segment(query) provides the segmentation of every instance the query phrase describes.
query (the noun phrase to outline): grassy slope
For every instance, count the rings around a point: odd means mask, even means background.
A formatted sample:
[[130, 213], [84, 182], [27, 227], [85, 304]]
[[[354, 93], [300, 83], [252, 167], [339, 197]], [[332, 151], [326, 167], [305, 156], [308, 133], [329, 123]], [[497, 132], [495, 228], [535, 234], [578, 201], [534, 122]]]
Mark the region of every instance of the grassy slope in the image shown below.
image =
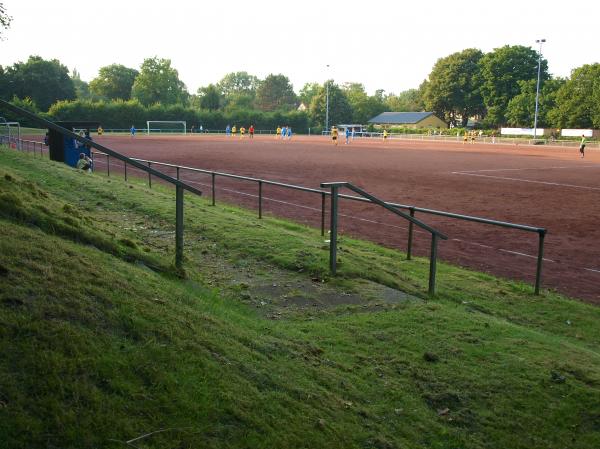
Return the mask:
[[137, 447], [291, 447], [588, 448], [600, 446], [600, 310], [547, 292], [539, 298], [531, 295], [527, 286], [441, 264], [438, 296], [431, 301], [375, 302], [314, 310], [287, 308], [281, 320], [269, 320], [261, 310], [244, 304], [244, 287], [227, 280], [249, 266], [270, 266], [325, 280], [325, 285], [364, 297], [365, 279], [418, 294], [426, 290], [426, 261], [404, 262], [400, 253], [344, 238], [339, 278], [327, 279], [327, 252], [317, 231], [270, 218], [258, 222], [253, 213], [225, 206], [209, 207], [204, 200], [186, 196], [186, 281], [175, 277], [170, 266], [173, 249], [173, 191], [156, 186], [149, 192], [143, 186], [76, 172], [62, 166], [0, 149], [0, 440], [4, 447], [128, 447], [123, 442], [151, 432], [164, 430], [131, 443]]

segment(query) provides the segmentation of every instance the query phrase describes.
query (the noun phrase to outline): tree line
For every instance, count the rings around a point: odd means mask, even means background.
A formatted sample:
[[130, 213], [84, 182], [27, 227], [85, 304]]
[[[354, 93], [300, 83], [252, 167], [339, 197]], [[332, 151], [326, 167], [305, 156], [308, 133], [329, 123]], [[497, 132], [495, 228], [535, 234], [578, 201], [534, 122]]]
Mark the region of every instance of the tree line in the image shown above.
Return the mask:
[[325, 123], [326, 96], [329, 91], [329, 123], [351, 123], [364, 124], [372, 117], [384, 111], [432, 111], [452, 126], [464, 126], [474, 117], [482, 127], [493, 128], [505, 125], [531, 127], [534, 119], [538, 68], [540, 62], [539, 127], [600, 128], [600, 64], [590, 64], [574, 69], [569, 78], [552, 77], [548, 72], [548, 64], [533, 48], [521, 46], [505, 46], [487, 53], [474, 49], [467, 49], [439, 59], [420, 87], [395, 94], [379, 90], [370, 96], [361, 83], [336, 84], [333, 79], [322, 83], [306, 83], [297, 93], [288, 77], [282, 74], [271, 74], [262, 79], [244, 71], [229, 73], [216, 83], [201, 87], [191, 95], [169, 59], [146, 58], [139, 69], [114, 64], [100, 68], [97, 76], [88, 83], [82, 80], [77, 70], [71, 71], [58, 60], [45, 60], [38, 56], [31, 56], [25, 61], [0, 69], [0, 97], [34, 112], [42, 113], [51, 119], [98, 120], [106, 127], [128, 127], [132, 124], [139, 126], [147, 120], [185, 120], [191, 123], [201, 123], [206, 128], [220, 128], [226, 123], [254, 123], [256, 127], [288, 124], [303, 133], [310, 126], [318, 133]]

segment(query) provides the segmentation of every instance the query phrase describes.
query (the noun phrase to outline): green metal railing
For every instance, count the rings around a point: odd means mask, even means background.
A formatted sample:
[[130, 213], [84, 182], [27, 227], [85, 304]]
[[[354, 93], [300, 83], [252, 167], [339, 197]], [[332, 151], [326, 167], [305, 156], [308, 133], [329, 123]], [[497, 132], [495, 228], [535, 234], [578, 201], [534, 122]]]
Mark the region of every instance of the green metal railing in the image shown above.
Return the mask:
[[429, 232], [432, 238], [430, 253], [430, 260], [429, 283], [428, 292], [430, 296], [435, 294], [436, 273], [437, 261], [437, 244], [439, 239], [447, 240], [448, 237], [440, 232], [410, 215], [404, 213], [356, 186], [348, 182], [330, 182], [328, 183], [321, 183], [321, 188], [331, 188], [331, 194], [330, 245], [330, 270], [335, 276], [337, 261], [337, 237], [338, 207], [339, 189], [345, 187], [357, 193], [369, 201], [380, 206], [393, 213], [409, 221], [411, 228], [415, 225]]
[[[221, 177], [256, 183], [258, 187], [258, 207], [259, 219], [263, 214], [263, 202], [264, 186], [268, 185], [316, 194], [321, 196], [320, 219], [321, 236], [325, 234], [326, 212], [326, 197], [331, 196], [331, 192], [322, 190], [251, 177], [244, 176], [173, 164], [148, 160], [132, 158], [142, 163], [173, 168], [177, 170], [177, 179], [179, 179], [181, 170], [210, 175], [211, 179], [211, 188], [212, 206], [216, 204], [216, 178]], [[537, 296], [540, 292], [542, 281], [543, 261], [545, 237], [548, 229], [545, 228], [519, 224], [448, 212], [389, 202], [383, 202], [388, 206], [397, 209], [403, 209], [408, 211], [410, 216], [414, 218], [417, 212], [432, 215], [448, 218], [534, 233], [538, 235], [538, 248], [534, 291]], [[407, 259], [412, 259], [414, 233], [414, 223], [409, 220], [408, 228]], [[373, 203], [369, 198], [350, 195], [338, 194], [339, 198], [358, 202]], [[106, 171], [110, 174], [110, 167]]]

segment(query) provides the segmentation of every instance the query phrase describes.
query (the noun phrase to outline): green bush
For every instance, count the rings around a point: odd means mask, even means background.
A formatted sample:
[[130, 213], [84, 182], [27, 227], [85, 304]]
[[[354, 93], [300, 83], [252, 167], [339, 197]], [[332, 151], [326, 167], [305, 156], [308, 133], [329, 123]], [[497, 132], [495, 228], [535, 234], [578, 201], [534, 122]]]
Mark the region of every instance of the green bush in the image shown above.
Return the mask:
[[198, 128], [201, 124], [204, 129], [212, 130], [219, 129], [224, 130], [227, 124], [247, 127], [252, 123], [257, 130], [270, 129], [274, 130], [279, 126], [290, 125], [295, 133], [308, 133], [309, 120], [307, 113], [298, 111], [286, 112], [265, 112], [253, 110], [236, 110], [228, 112], [201, 110], [181, 105], [168, 105], [156, 104], [146, 107], [136, 100], [123, 101], [123, 100], [93, 102], [88, 100], [76, 100], [74, 101], [60, 101], [52, 105], [46, 117], [51, 120], [90, 121], [97, 121], [106, 129], [128, 129], [132, 124], [139, 128], [145, 128], [147, 120], [185, 120], [189, 129], [192, 125]]

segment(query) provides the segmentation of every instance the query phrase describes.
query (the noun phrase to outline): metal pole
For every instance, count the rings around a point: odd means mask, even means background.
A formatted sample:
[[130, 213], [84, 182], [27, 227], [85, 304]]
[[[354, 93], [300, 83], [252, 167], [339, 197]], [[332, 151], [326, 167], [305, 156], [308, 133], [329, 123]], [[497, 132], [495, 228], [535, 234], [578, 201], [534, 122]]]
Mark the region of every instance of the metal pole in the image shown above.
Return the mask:
[[544, 241], [546, 230], [541, 230], [539, 233], [538, 259], [537, 260], [536, 280], [535, 287], [535, 295], [539, 295], [541, 285], [542, 267], [543, 263]]
[[[153, 187], [152, 186], [152, 181], [151, 174], [152, 173], [148, 172], [148, 180], [149, 188]], [[150, 167], [151, 169], [151, 163], [149, 162], [147, 164], [149, 169]]]
[[[329, 131], [329, 79], [327, 79], [326, 84], [326, 110], [325, 127], [325, 131]], [[329, 72], [327, 70], [327, 77], [329, 76]], [[327, 64], [326, 67], [329, 68], [329, 64]]]
[[124, 179], [127, 183], [127, 163], [128, 162], [124, 161]]
[[[326, 112], [325, 127], [325, 131], [328, 131], [329, 129], [329, 80], [327, 80], [326, 89]], [[329, 67], [329, 66], [330, 65], [326, 66]]]
[[107, 153], [106, 157], [107, 155], [107, 176], [110, 177], [110, 157]]
[[259, 180], [258, 182], [259, 186], [259, 192], [258, 196], [259, 204], [259, 219], [262, 219], [262, 193], [263, 185], [262, 181]]
[[437, 250], [437, 235], [432, 233], [431, 251], [430, 258], [429, 288], [428, 293], [431, 297], [435, 294], [436, 272]]
[[176, 168], [176, 179], [179, 180], [180, 180], [180, 168], [178, 165]]
[[178, 185], [176, 188], [176, 259], [175, 263], [177, 268], [181, 268], [183, 263], [183, 199], [184, 193], [182, 187]]
[[[414, 223], [410, 222], [409, 221], [408, 234], [407, 256], [407, 260], [411, 260], [412, 256], [413, 234]], [[414, 208], [410, 208], [410, 216], [413, 217], [415, 216], [415, 212]]]
[[324, 236], [325, 230], [325, 200], [326, 196], [324, 192], [321, 195], [321, 235]]
[[534, 121], [534, 134], [533, 138], [536, 139], [537, 135], [537, 128], [539, 96], [540, 77], [541, 71], [542, 43], [544, 43], [546, 39], [536, 40], [536, 43], [539, 43], [538, 64], [537, 80], [536, 91], [535, 110]]
[[212, 206], [215, 206], [215, 195], [216, 197], [215, 188], [215, 178], [216, 176], [214, 172], [212, 174], [211, 172], [211, 177], [212, 195]]
[[333, 275], [337, 274], [336, 273], [337, 257], [337, 233], [338, 217], [337, 213], [338, 209], [338, 186], [331, 186], [331, 205], [330, 228], [330, 270]]

